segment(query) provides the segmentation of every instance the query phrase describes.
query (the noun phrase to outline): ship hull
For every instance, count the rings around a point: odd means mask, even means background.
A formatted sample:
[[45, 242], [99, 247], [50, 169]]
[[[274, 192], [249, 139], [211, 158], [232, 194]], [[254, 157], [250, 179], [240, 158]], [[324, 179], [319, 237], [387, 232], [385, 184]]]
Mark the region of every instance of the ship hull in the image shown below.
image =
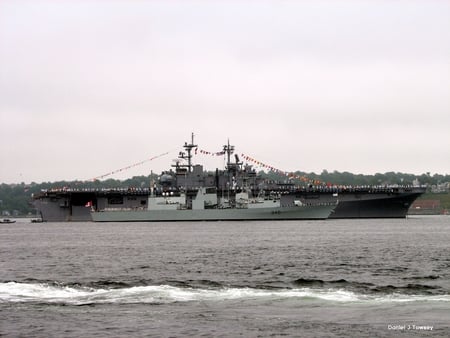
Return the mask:
[[402, 194], [396, 194], [392, 195], [380, 194], [373, 196], [369, 195], [363, 196], [354, 195], [348, 198], [343, 198], [339, 199], [339, 203], [334, 212], [330, 217], [334, 219], [345, 218], [405, 218], [411, 205], [422, 193], [404, 193]]
[[253, 220], [314, 220], [327, 219], [334, 209], [336, 205], [331, 204], [327, 205], [305, 206], [272, 208], [236, 209], [215, 209], [193, 210], [123, 210], [92, 212], [92, 220], [95, 222], [147, 222], [170, 221], [230, 221]]
[[[342, 189], [336, 192], [337, 196], [333, 196], [329, 192], [313, 191], [301, 191], [295, 194], [300, 198], [312, 204], [329, 203], [339, 202], [334, 211], [330, 214], [329, 218], [337, 219], [342, 218], [405, 218], [411, 205], [419, 196], [425, 192], [425, 188], [413, 188], [396, 190], [356, 189], [349, 190]], [[113, 191], [108, 192], [49, 192], [34, 199], [34, 205], [44, 221], [92, 221], [91, 208], [84, 207], [89, 201], [100, 210], [114, 205], [108, 205], [107, 202], [111, 195], [116, 196], [120, 193]], [[122, 200], [121, 208], [138, 209], [148, 197], [149, 191], [121, 192]], [[186, 215], [188, 221], [192, 219], [187, 213], [179, 215]], [[270, 219], [281, 219], [281, 217], [274, 216]], [[183, 220], [177, 216], [174, 220]], [[252, 216], [260, 220], [260, 216]], [[244, 219], [250, 219], [246, 215]], [[284, 213], [282, 216], [288, 217]]]
[[34, 206], [37, 210], [40, 215], [42, 220], [46, 222], [54, 222], [87, 221], [91, 221], [90, 209], [83, 206], [76, 206], [63, 203], [65, 199], [59, 200], [40, 199], [34, 202]]
[[51, 190], [34, 198], [33, 204], [40, 215], [43, 221], [50, 222], [77, 222], [92, 221], [90, 204], [100, 207], [114, 206], [116, 204], [108, 204], [108, 201], [112, 203], [119, 200], [121, 208], [138, 208], [142, 203], [148, 199], [149, 191], [144, 189], [133, 190], [111, 189], [103, 191], [94, 190], [88, 191], [74, 190], [70, 191], [62, 190]]

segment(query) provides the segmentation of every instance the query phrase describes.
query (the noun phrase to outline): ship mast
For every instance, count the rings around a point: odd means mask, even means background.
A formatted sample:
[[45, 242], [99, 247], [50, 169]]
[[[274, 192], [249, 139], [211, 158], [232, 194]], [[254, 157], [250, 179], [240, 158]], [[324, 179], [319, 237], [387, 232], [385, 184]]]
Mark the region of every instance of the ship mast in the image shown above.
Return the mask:
[[228, 184], [227, 182], [229, 189], [234, 189], [238, 180], [238, 175], [240, 174], [242, 162], [241, 163], [237, 154], [235, 154], [235, 162], [232, 162], [231, 157], [234, 153], [235, 147], [231, 145], [230, 146], [229, 138], [227, 144], [223, 146], [223, 152], [226, 154], [227, 158], [226, 170], [228, 177]]
[[230, 146], [229, 138], [227, 144], [228, 145], [224, 145], [223, 148], [224, 153], [227, 155], [227, 164], [226, 168], [229, 172], [231, 169], [232, 164], [231, 161], [231, 156], [234, 152], [234, 146]]
[[234, 152], [235, 148], [234, 146], [230, 145], [229, 138], [227, 144], [228, 145], [224, 145], [223, 148], [224, 153], [227, 155], [227, 163], [226, 168], [229, 173], [231, 172], [231, 173], [235, 174], [239, 171], [242, 164], [237, 154], [235, 154], [235, 162], [231, 162], [231, 156]]
[[177, 163], [177, 167], [180, 167], [187, 168], [189, 173], [192, 171], [192, 149], [196, 148], [197, 146], [194, 142], [194, 133], [192, 133], [191, 136], [191, 142], [189, 145], [186, 141], [183, 147], [187, 153], [187, 154], [184, 152], [180, 152], [178, 158], [180, 159], [187, 160], [188, 164], [181, 164]]

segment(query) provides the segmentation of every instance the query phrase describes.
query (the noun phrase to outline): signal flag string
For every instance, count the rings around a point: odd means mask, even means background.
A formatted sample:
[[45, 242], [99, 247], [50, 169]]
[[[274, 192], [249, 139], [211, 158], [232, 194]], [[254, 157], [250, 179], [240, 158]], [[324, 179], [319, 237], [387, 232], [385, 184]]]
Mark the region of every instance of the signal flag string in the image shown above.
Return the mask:
[[[266, 164], [262, 162], [244, 154], [241, 154], [242, 158], [244, 158], [246, 161], [251, 162], [255, 164], [270, 170], [280, 175], [289, 177], [290, 178], [299, 180], [303, 182], [312, 184], [317, 185], [324, 185], [325, 183], [319, 180], [317, 180], [311, 179], [305, 176], [301, 176], [294, 173], [281, 170], [274, 167]], [[331, 186], [331, 183], [327, 183], [326, 185]]]
[[108, 173], [95, 177], [89, 180], [90, 181], [95, 181], [118, 173], [121, 172], [125, 171], [143, 164], [150, 161], [157, 159], [170, 153], [170, 151], [168, 151], [166, 152], [161, 154], [147, 159], [134, 164], [128, 166], [123, 168], [118, 169]]
[[[242, 153], [241, 157], [247, 161], [252, 163], [258, 166], [265, 168], [282, 176], [288, 177], [292, 179], [296, 179], [306, 183], [317, 185], [323, 185], [332, 186], [332, 183], [325, 183], [319, 180], [315, 180], [302, 175], [302, 176], [296, 174], [292, 172], [289, 172], [278, 169], [270, 165], [268, 165], [260, 161], [253, 158]], [[198, 150], [199, 154], [214, 156], [221, 156], [226, 153], [223, 151], [217, 152], [213, 152], [202, 150]], [[197, 155], [197, 148], [195, 152]]]
[[197, 154], [199, 152], [201, 154], [215, 156], [220, 156], [225, 155], [225, 151], [215, 152], [206, 151], [201, 149], [196, 148], [195, 150], [195, 154]]

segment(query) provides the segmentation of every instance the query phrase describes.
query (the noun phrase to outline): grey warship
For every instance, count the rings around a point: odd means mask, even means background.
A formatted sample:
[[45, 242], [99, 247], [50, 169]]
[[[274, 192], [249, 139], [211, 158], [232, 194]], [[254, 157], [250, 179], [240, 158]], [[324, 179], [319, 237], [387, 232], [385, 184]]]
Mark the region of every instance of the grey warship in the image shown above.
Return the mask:
[[337, 198], [333, 198], [331, 192], [328, 201], [307, 201], [301, 196], [292, 191], [280, 188], [268, 191], [260, 188], [258, 175], [250, 166], [244, 166], [230, 144], [225, 145], [222, 153], [228, 160], [224, 171], [217, 170], [214, 175], [204, 171], [203, 166], [193, 164], [193, 149], [197, 148], [192, 134], [191, 143], [184, 143], [184, 151], [180, 152], [178, 160], [171, 171], [162, 173], [158, 182], [151, 183], [148, 200], [142, 200], [140, 207], [115, 207], [105, 204], [106, 200], [98, 200], [91, 212], [93, 222], [172, 221], [269, 220], [311, 220], [328, 218], [337, 205]]
[[251, 219], [313, 219], [334, 218], [405, 218], [411, 203], [426, 191], [426, 187], [412, 186], [337, 186], [307, 185], [299, 186], [292, 183], [280, 182], [266, 179], [257, 174], [250, 165], [244, 165], [228, 142], [220, 153], [227, 157], [226, 169], [213, 172], [204, 171], [203, 166], [193, 163], [193, 154], [197, 148], [192, 135], [191, 142], [185, 144], [173, 169], [162, 173], [156, 183], [152, 182], [148, 188], [106, 189], [85, 189], [67, 188], [46, 190], [33, 197], [33, 203], [44, 221], [104, 221], [213, 220], [228, 219], [232, 220]]

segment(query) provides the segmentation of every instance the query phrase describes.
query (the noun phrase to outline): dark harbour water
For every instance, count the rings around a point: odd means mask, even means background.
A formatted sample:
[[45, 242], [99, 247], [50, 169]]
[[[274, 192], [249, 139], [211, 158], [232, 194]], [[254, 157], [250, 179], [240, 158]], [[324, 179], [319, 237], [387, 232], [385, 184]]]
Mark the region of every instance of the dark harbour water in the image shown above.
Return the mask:
[[0, 337], [111, 337], [134, 336], [176, 337], [180, 336], [247, 337], [287, 336], [314, 337], [450, 337], [450, 216], [415, 216], [407, 219], [250, 222], [166, 223], [54, 223], [32, 224], [26, 220], [0, 225]]

